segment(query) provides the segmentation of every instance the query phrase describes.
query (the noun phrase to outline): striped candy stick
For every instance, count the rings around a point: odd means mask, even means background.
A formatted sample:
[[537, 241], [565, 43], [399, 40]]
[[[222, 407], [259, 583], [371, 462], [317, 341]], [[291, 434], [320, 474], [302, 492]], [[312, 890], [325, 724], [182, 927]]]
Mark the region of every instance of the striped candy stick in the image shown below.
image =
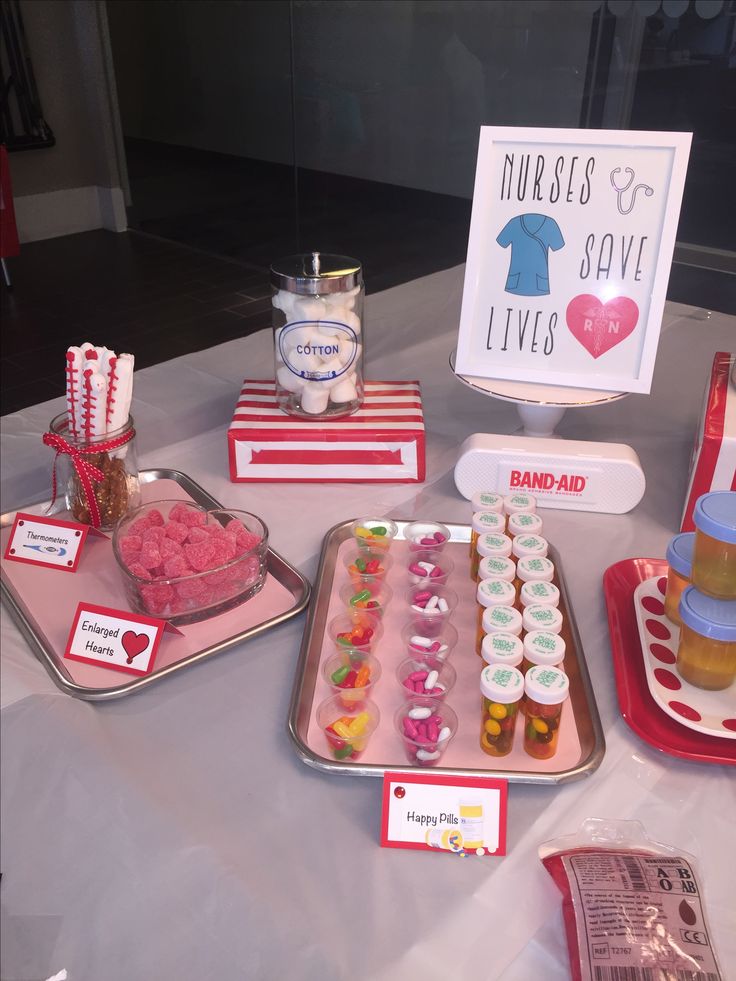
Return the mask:
[[80, 393], [82, 382], [81, 371], [83, 356], [80, 347], [70, 346], [66, 353], [66, 400], [68, 431], [76, 440], [80, 434], [80, 418], [79, 414], [81, 407]]

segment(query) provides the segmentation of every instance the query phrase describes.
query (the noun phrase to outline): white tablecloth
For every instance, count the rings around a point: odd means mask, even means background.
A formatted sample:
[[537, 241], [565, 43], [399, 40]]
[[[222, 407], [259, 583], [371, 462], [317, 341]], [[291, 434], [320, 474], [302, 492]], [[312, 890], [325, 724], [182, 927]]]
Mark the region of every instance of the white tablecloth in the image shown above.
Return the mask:
[[[2, 980], [43, 979], [66, 968], [70, 981], [199, 980], [247, 978], [349, 979], [561, 979], [569, 976], [559, 896], [536, 857], [539, 842], [575, 830], [586, 815], [640, 819], [651, 836], [695, 853], [707, 883], [707, 905], [716, 946], [727, 974], [736, 964], [731, 866], [736, 798], [733, 770], [683, 761], [651, 750], [628, 729], [618, 711], [601, 583], [603, 570], [623, 557], [663, 555], [668, 539], [678, 529], [699, 405], [714, 351], [735, 349], [736, 319], [678, 305], [668, 305], [652, 394], [567, 414], [558, 431], [572, 438], [628, 442], [637, 450], [647, 477], [646, 497], [632, 513], [621, 516], [546, 511], [546, 529], [561, 553], [607, 739], [605, 762], [591, 778], [561, 787], [511, 786], [507, 858], [474, 859], [379, 848], [380, 781], [322, 775], [298, 762], [286, 733], [287, 710], [304, 617], [142, 692], [108, 704], [88, 704], [58, 692], [4, 611], [2, 630]], [[509, 432], [519, 425], [514, 406], [478, 395], [456, 381], [447, 367], [459, 316], [463, 269], [453, 269], [368, 298], [368, 376], [375, 379], [420, 378], [428, 432], [426, 484], [367, 485], [230, 484], [227, 474], [226, 431], [242, 378], [272, 374], [272, 344], [268, 331], [138, 372], [134, 407], [142, 466], [183, 469], [226, 505], [246, 508], [264, 516], [273, 546], [313, 579], [323, 535], [336, 521], [367, 512], [467, 521], [469, 506], [455, 490], [452, 473], [459, 442], [474, 431]], [[3, 511], [48, 495], [50, 456], [39, 437], [62, 404], [57, 399], [2, 419]]]

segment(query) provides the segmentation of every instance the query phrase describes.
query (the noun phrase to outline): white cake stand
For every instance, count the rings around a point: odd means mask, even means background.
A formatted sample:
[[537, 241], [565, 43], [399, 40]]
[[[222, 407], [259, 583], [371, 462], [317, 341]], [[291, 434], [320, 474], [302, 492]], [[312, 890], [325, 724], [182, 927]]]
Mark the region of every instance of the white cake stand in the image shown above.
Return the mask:
[[522, 423], [524, 436], [549, 437], [554, 435], [554, 431], [568, 408], [580, 408], [612, 402], [622, 398], [630, 393], [613, 392], [495, 379], [487, 379], [455, 372], [455, 350], [450, 355], [449, 364], [456, 378], [469, 387], [486, 395], [516, 404]]

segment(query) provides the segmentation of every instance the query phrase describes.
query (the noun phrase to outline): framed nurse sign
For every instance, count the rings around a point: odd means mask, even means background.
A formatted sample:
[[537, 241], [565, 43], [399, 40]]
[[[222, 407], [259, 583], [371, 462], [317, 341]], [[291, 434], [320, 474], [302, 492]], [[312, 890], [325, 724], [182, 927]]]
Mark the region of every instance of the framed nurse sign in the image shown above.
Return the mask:
[[464, 375], [622, 392], [650, 392], [689, 154], [691, 133], [482, 127], [481, 131], [455, 371]]

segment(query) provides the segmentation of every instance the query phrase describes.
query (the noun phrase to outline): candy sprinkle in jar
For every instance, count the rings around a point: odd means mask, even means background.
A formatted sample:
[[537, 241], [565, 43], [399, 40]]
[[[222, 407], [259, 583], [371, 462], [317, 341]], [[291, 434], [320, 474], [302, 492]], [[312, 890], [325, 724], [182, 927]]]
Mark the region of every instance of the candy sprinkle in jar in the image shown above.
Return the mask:
[[668, 566], [667, 584], [664, 605], [666, 616], [675, 624], [680, 625], [679, 604], [683, 591], [691, 582], [692, 558], [695, 540], [695, 532], [677, 534], [669, 543], [666, 553], [666, 559]]
[[488, 755], [495, 757], [507, 756], [512, 751], [519, 702], [524, 691], [524, 678], [516, 668], [497, 665], [488, 665], [482, 670], [480, 682], [482, 712], [480, 740], [481, 749]]
[[696, 528], [696, 534], [692, 565], [692, 583], [700, 591], [718, 599], [736, 600], [736, 491], [709, 492], [698, 499], [693, 517]]
[[697, 687], [708, 690], [722, 690], [729, 687], [736, 677], [736, 602], [716, 599], [699, 592], [693, 585], [684, 590], [679, 608], [682, 624], [677, 660], [677, 671], [684, 680]]
[[560, 722], [563, 706], [569, 695], [569, 679], [563, 671], [554, 667], [537, 666], [530, 669], [524, 678], [524, 688], [526, 699], [526, 716], [524, 730], [524, 749], [527, 754], [537, 759], [548, 759], [554, 756], [558, 746]]

